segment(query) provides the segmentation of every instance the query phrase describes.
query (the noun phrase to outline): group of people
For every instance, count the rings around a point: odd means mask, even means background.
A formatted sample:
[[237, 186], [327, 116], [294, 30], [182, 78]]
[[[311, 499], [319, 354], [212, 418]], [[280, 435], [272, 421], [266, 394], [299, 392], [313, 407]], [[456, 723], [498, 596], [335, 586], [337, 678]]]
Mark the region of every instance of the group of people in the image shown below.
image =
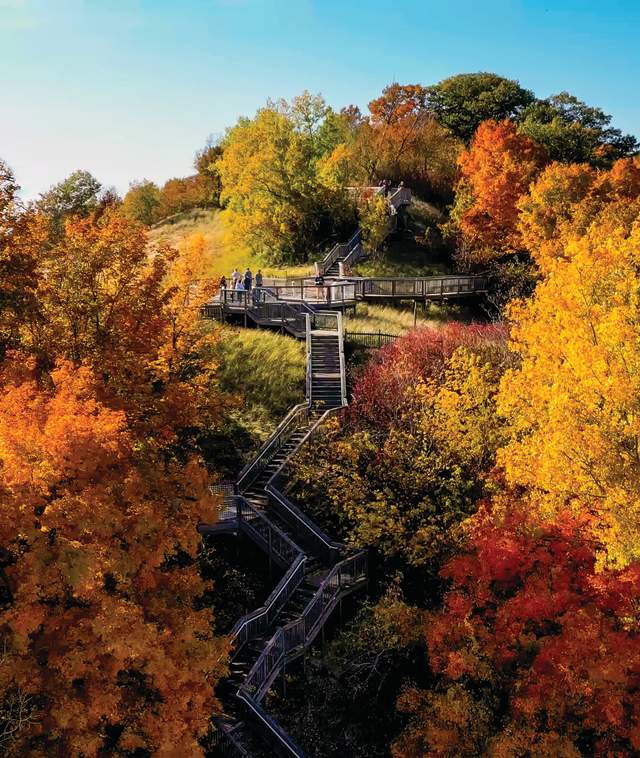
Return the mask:
[[256, 290], [260, 290], [263, 286], [263, 274], [259, 268], [255, 275], [255, 289], [254, 286], [254, 276], [248, 267], [243, 275], [236, 267], [230, 277], [230, 283], [227, 279], [225, 275], [222, 275], [219, 281], [219, 287], [221, 292], [229, 289], [235, 292], [240, 292]]

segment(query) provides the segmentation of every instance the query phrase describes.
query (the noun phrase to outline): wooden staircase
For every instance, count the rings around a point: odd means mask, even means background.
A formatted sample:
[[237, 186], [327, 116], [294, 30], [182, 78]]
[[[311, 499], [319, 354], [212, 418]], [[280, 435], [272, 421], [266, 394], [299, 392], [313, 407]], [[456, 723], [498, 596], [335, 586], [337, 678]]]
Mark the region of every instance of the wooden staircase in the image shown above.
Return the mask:
[[290, 333], [307, 341], [307, 401], [293, 408], [249, 464], [242, 470], [234, 487], [223, 487], [224, 503], [218, 522], [198, 526], [202, 534], [216, 534], [224, 531], [243, 532], [286, 571], [263, 606], [237, 621], [231, 633], [234, 643], [229, 675], [218, 687], [216, 693], [224, 709], [214, 719], [213, 745], [209, 755], [232, 756], [289, 756], [303, 758], [303, 751], [261, 705], [262, 699], [287, 666], [305, 653], [343, 597], [365, 586], [367, 578], [366, 553], [348, 549], [334, 541], [287, 497], [287, 463], [302, 444], [310, 444], [326, 419], [346, 404], [346, 391], [342, 315], [338, 312], [316, 312], [302, 308], [290, 317]]

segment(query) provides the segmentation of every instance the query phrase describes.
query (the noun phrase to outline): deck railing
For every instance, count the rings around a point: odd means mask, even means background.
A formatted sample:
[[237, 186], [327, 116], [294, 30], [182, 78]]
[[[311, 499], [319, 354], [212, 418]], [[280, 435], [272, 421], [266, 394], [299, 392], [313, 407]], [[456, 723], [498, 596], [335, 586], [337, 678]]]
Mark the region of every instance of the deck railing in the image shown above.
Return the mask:
[[222, 505], [218, 508], [217, 515], [217, 522], [230, 521], [230, 520], [237, 521], [237, 507], [235, 501], [235, 483], [226, 481], [213, 485], [209, 488], [212, 494], [219, 496], [222, 500]]
[[304, 279], [284, 286], [275, 286], [268, 289], [234, 292], [230, 290], [222, 290], [213, 301], [202, 307], [201, 311], [204, 316], [217, 318], [220, 308], [232, 312], [245, 312], [258, 324], [278, 326], [297, 337], [304, 336], [306, 326], [304, 314], [320, 307], [338, 309], [355, 305], [358, 300], [393, 299], [444, 299], [487, 292], [488, 282], [486, 275], [444, 275], [428, 277], [386, 277], [352, 278], [317, 286]]
[[368, 348], [380, 348], [391, 343], [397, 339], [398, 335], [394, 335], [380, 332], [352, 332], [346, 331], [344, 336], [345, 342]]
[[364, 278], [358, 281], [357, 296], [363, 299], [379, 297], [402, 298], [443, 297], [484, 292], [487, 287], [487, 277], [470, 275], [464, 276], [447, 276], [404, 278], [384, 277]]

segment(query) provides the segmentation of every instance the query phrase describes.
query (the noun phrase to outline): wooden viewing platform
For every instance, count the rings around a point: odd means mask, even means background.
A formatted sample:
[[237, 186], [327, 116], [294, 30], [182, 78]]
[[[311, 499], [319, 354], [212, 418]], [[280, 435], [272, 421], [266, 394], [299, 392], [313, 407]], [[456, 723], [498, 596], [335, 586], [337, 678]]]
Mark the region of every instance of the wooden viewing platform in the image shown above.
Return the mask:
[[446, 275], [430, 277], [381, 277], [338, 279], [327, 281], [319, 287], [310, 279], [293, 280], [249, 291], [223, 289], [203, 307], [203, 315], [213, 315], [221, 310], [227, 313], [241, 313], [253, 311], [275, 303], [303, 304], [312, 310], [343, 309], [355, 306], [358, 302], [393, 301], [411, 300], [421, 302], [446, 300], [480, 295], [487, 293], [487, 277], [474, 275]]

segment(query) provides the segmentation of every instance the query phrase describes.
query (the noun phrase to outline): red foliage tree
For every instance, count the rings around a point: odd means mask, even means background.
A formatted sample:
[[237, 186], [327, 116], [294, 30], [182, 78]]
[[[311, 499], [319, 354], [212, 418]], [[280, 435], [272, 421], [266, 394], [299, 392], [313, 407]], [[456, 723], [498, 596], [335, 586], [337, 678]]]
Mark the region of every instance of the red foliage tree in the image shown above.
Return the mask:
[[495, 755], [637, 755], [640, 750], [640, 563], [633, 564], [620, 571], [597, 571], [597, 547], [587, 527], [587, 518], [563, 514], [554, 522], [541, 524], [516, 502], [503, 517], [485, 512], [476, 517], [467, 553], [452, 560], [441, 573], [452, 582], [442, 611], [430, 617], [423, 630], [428, 643], [431, 667], [441, 678], [442, 689], [428, 694], [409, 689], [401, 699], [401, 707], [414, 714], [415, 720], [395, 746], [395, 756], [488, 754]]
[[439, 379], [448, 360], [458, 348], [463, 347], [481, 355], [489, 362], [498, 363], [505, 360], [507, 332], [505, 326], [498, 324], [464, 324], [453, 322], [437, 329], [427, 327], [415, 329], [380, 350], [356, 381], [353, 390], [353, 400], [349, 409], [349, 419], [356, 424], [368, 423], [378, 426], [388, 425], [396, 418], [402, 404], [407, 388], [414, 386], [419, 379]]

